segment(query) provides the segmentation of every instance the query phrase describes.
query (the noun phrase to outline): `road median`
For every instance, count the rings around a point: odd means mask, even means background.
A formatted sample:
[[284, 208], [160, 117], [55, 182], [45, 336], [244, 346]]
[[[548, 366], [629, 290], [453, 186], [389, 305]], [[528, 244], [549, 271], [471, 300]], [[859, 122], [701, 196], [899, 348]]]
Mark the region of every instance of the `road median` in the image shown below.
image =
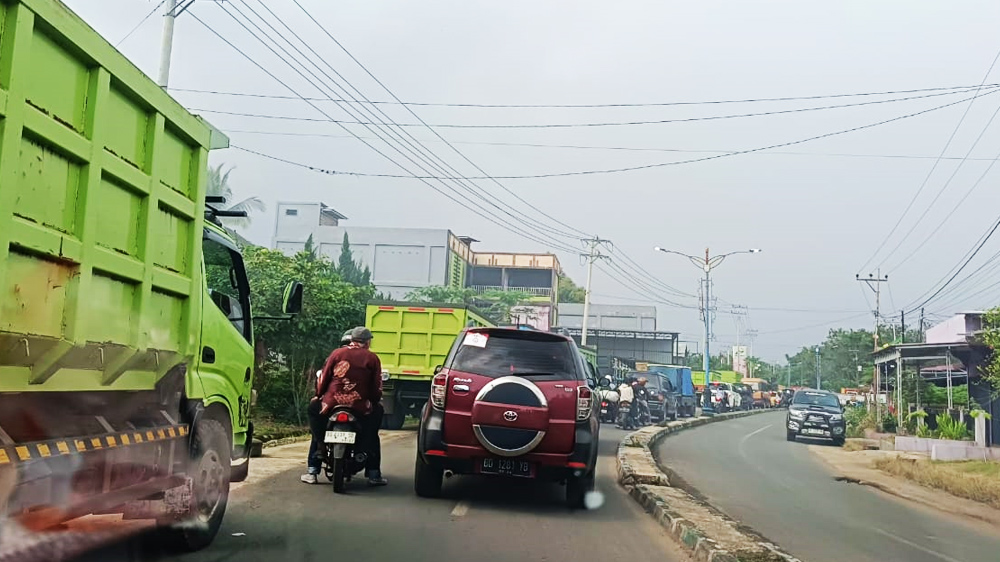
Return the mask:
[[697, 496], [697, 491], [679, 486], [680, 481], [670, 468], [658, 465], [652, 451], [662, 440], [675, 433], [707, 424], [766, 412], [771, 410], [750, 410], [669, 422], [664, 425], [644, 428], [627, 435], [618, 448], [618, 481], [639, 504], [679, 543], [693, 554], [696, 560], [710, 562], [798, 562], [795, 558], [784, 552], [758, 534], [718, 511]]

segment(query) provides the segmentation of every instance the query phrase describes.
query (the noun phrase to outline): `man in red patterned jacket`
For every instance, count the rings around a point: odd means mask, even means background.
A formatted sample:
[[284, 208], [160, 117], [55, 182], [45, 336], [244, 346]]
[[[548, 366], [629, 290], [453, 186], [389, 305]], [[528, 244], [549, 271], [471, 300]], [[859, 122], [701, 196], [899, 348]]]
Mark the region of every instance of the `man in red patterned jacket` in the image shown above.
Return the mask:
[[[380, 403], [382, 396], [381, 362], [369, 348], [372, 338], [372, 332], [364, 327], [358, 327], [351, 331], [351, 343], [333, 351], [325, 364], [317, 385], [317, 393], [311, 401], [308, 410], [313, 439], [322, 442], [330, 414], [336, 406], [348, 406], [358, 415], [361, 426], [361, 446], [368, 453], [365, 474], [370, 485], [382, 486], [387, 484], [380, 471], [381, 452], [378, 431], [381, 426], [384, 411]], [[303, 482], [314, 483], [322, 463], [322, 451], [320, 447], [309, 460], [309, 473], [302, 477]]]

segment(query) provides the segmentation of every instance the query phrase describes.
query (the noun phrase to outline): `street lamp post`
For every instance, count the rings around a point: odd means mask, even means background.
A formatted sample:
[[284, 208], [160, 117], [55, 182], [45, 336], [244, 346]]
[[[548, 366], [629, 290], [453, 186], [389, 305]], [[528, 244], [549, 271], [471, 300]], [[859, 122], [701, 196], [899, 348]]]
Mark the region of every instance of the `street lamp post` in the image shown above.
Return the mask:
[[710, 275], [712, 270], [719, 265], [728, 257], [735, 254], [750, 253], [748, 254], [759, 253], [760, 249], [753, 249], [731, 252], [714, 256], [710, 256], [710, 252], [707, 247], [703, 258], [659, 247], [653, 249], [668, 254], [678, 255], [687, 258], [697, 267], [703, 270], [704, 274], [703, 309], [704, 313], [703, 358], [703, 366], [705, 374], [705, 385], [703, 393], [703, 415], [714, 415], [714, 410], [712, 406], [710, 388], [710, 349], [711, 327], [711, 304], [710, 296], [711, 286]]

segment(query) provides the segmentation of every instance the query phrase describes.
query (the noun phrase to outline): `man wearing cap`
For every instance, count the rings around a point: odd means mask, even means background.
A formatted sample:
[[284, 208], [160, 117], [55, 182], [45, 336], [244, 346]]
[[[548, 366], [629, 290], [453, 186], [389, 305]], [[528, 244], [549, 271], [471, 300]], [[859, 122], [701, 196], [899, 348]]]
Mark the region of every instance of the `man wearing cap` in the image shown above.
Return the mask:
[[[368, 452], [365, 474], [371, 486], [382, 486], [387, 484], [380, 471], [380, 443], [378, 433], [384, 412], [380, 403], [382, 396], [381, 364], [377, 356], [369, 349], [372, 338], [372, 332], [364, 327], [357, 327], [350, 332], [352, 342], [333, 351], [324, 365], [317, 383], [316, 394], [312, 399], [308, 409], [313, 440], [317, 444], [322, 443], [330, 414], [336, 406], [348, 406], [359, 415], [361, 426], [361, 445]], [[309, 458], [309, 472], [301, 478], [303, 482], [314, 483], [322, 465], [322, 450], [318, 444], [317, 449]]]

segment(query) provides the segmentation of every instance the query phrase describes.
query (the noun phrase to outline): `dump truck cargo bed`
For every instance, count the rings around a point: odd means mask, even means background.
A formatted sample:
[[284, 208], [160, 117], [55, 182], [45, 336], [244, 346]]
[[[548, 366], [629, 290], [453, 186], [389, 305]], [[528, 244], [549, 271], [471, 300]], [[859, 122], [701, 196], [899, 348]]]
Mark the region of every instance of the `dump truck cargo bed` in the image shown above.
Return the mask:
[[213, 142], [213, 128], [183, 108], [69, 10], [54, 0], [0, 0], [0, 283], [0, 391], [138, 390], [151, 388], [159, 376], [195, 352], [198, 314], [203, 281], [194, 274], [199, 260], [204, 209], [207, 153]]

